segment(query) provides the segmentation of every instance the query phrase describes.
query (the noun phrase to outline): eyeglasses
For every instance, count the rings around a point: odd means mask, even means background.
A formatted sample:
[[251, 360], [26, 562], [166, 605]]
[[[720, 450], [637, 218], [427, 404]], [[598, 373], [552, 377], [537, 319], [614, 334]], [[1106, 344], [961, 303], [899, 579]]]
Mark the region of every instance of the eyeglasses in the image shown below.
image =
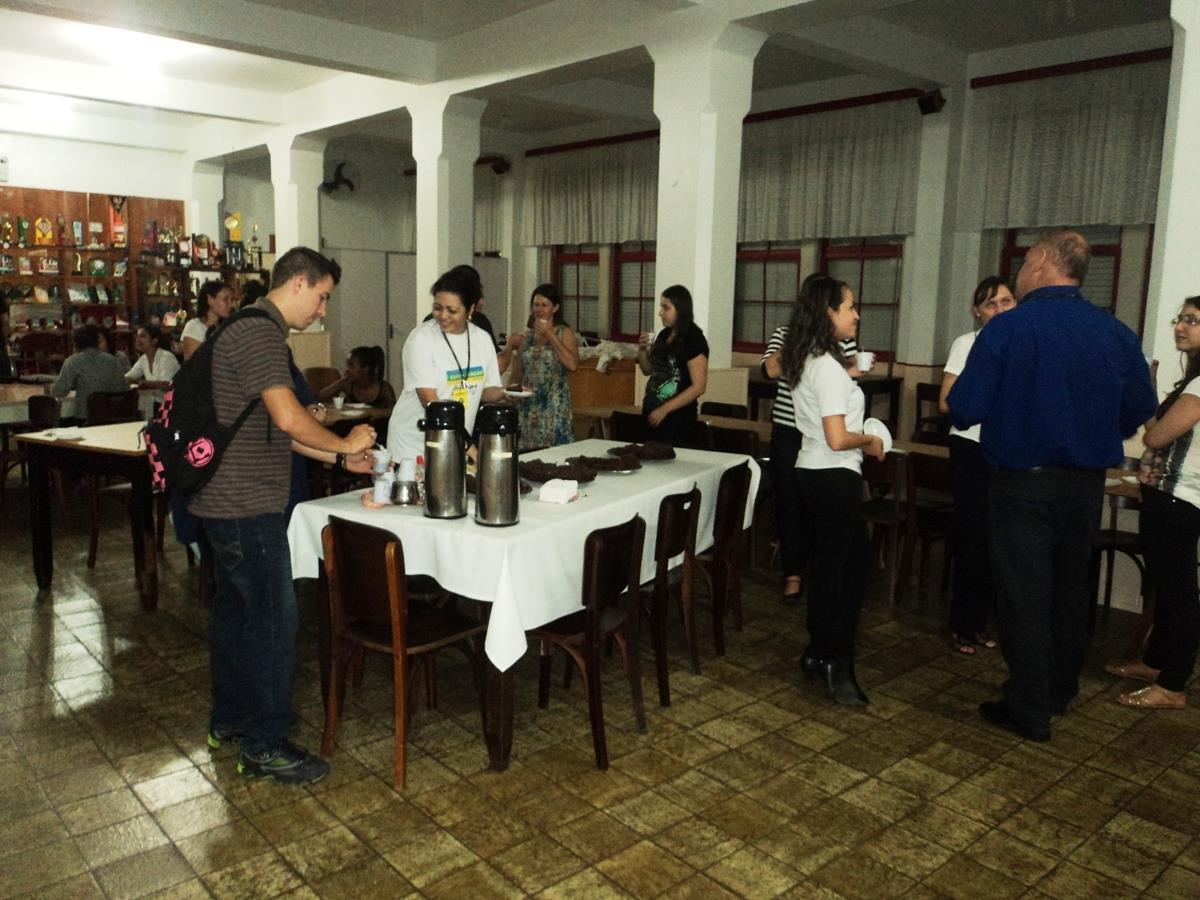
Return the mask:
[[1200, 326], [1200, 316], [1193, 314], [1186, 314], [1173, 318], [1171, 321], [1172, 326], [1183, 324], [1189, 327], [1193, 327]]

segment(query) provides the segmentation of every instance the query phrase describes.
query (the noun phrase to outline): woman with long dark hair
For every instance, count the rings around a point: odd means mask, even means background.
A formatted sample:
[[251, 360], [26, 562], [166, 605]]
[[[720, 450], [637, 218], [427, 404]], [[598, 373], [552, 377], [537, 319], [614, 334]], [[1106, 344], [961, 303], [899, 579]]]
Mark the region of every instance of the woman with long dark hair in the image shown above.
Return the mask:
[[680, 285], [673, 285], [664, 290], [660, 299], [659, 316], [664, 328], [655, 340], [649, 333], [640, 334], [638, 360], [642, 373], [649, 376], [642, 405], [651, 436], [656, 440], [680, 447], [692, 444], [699, 400], [706, 388], [709, 348], [702, 330], [694, 322], [692, 297], [688, 289]]
[[510, 377], [514, 386], [531, 392], [532, 396], [519, 400], [521, 449], [534, 449], [570, 443], [575, 440], [574, 417], [568, 376], [578, 367], [579, 355], [575, 332], [563, 321], [561, 296], [553, 284], [542, 284], [535, 288], [531, 297], [531, 309], [526, 331], [510, 336], [504, 352], [514, 354]]
[[207, 281], [200, 289], [197, 295], [197, 316], [186, 323], [182, 335], [182, 350], [185, 363], [207, 338], [210, 329], [224, 319], [230, 316], [233, 311], [232, 290], [229, 286], [218, 281]]
[[1185, 373], [1159, 407], [1142, 436], [1150, 458], [1145, 460], [1139, 528], [1147, 578], [1156, 596], [1153, 626], [1143, 661], [1109, 665], [1105, 668], [1114, 674], [1151, 682], [1149, 686], [1119, 695], [1120, 704], [1140, 708], [1184, 708], [1187, 704], [1186, 685], [1192, 674], [1200, 641], [1200, 584], [1197, 577], [1197, 543], [1200, 538], [1200, 297], [1190, 297], [1184, 302], [1180, 315], [1173, 320], [1175, 345], [1186, 357]]
[[842, 282], [825, 276], [814, 278], [795, 306], [782, 352], [782, 377], [791, 387], [795, 422], [803, 441], [796, 459], [796, 485], [809, 528], [807, 556], [809, 591], [807, 623], [810, 643], [801, 660], [804, 673], [822, 676], [834, 700], [842, 706], [862, 706], [870, 702], [856, 681], [854, 669], [855, 638], [869, 564], [869, 541], [861, 512], [862, 488], [861, 466], [864, 452], [881, 459], [884, 455], [881, 439], [862, 433], [865, 403], [863, 393], [848, 373], [838, 343], [856, 336], [859, 317], [851, 290]]
[[[954, 504], [954, 542], [955, 574], [950, 619], [952, 645], [960, 654], [973, 655], [976, 647], [994, 648], [998, 645], [986, 632], [987, 620], [995, 605], [994, 587], [992, 583], [987, 526], [987, 491], [990, 469], [980, 445], [980, 426], [976, 425], [964, 430], [950, 428], [949, 446]], [[973, 313], [979, 327], [956, 338], [951, 346], [944, 370], [938, 404], [941, 412], [949, 413], [947, 397], [959, 374], [963, 371], [978, 332], [997, 315], [1015, 308], [1016, 301], [1006, 281], [991, 275], [980, 282], [973, 295]]]
[[381, 346], [364, 346], [354, 347], [347, 356], [345, 375], [318, 393], [317, 399], [323, 402], [331, 399], [341, 393], [345, 393], [347, 401], [353, 403], [364, 403], [373, 407], [390, 409], [397, 402], [394, 388], [383, 378], [385, 366], [385, 355]]

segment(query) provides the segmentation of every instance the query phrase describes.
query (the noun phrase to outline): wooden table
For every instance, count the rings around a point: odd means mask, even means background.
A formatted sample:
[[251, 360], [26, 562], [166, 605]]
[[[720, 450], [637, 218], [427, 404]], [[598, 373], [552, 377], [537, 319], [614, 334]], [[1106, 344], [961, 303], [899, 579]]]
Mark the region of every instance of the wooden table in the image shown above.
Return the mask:
[[149, 462], [140, 435], [142, 421], [78, 429], [82, 439], [67, 441], [54, 440], [51, 435], [58, 430], [20, 434], [15, 439], [26, 447], [29, 468], [31, 532], [33, 565], [39, 589], [50, 589], [53, 577], [53, 534], [50, 495], [50, 473], [53, 468], [68, 472], [128, 478], [133, 488], [130, 503], [134, 570], [143, 609], [155, 610], [158, 599], [157, 558]]
[[[698, 420], [715, 427], [749, 431], [757, 435], [763, 446], [769, 445], [773, 423], [751, 419], [743, 419], [703, 414], [698, 414]], [[641, 407], [633, 405], [601, 405], [595, 406], [574, 408], [575, 415], [589, 417], [599, 423], [604, 433], [598, 436], [607, 437], [606, 423], [614, 411], [618, 411], [640, 415]]]

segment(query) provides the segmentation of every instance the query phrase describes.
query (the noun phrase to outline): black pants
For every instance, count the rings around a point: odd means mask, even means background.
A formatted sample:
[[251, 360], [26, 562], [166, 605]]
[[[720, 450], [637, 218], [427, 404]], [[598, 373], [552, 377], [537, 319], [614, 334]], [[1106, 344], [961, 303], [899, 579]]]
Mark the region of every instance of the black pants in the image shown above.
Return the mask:
[[796, 478], [795, 461], [801, 445], [801, 433], [793, 427], [774, 424], [771, 433], [770, 475], [775, 494], [774, 499], [775, 515], [782, 567], [785, 576], [800, 576], [804, 571], [804, 545], [802, 540], [801, 507]]
[[870, 554], [866, 528], [861, 515], [862, 477], [858, 472], [842, 468], [828, 469], [796, 469], [795, 474], [804, 514], [809, 524], [806, 541], [809, 585], [807, 622], [810, 638], [810, 654], [823, 659], [853, 659], [856, 631], [864, 593]]
[[1197, 542], [1200, 537], [1200, 508], [1157, 489], [1144, 487], [1139, 527], [1148, 578], [1156, 594], [1154, 625], [1144, 659], [1147, 665], [1161, 670], [1157, 683], [1167, 690], [1183, 691], [1193, 671], [1200, 641], [1200, 589], [1197, 578]]
[[989, 498], [992, 566], [997, 595], [997, 616], [1003, 653], [1010, 674], [1003, 691], [1013, 718], [1037, 732], [1048, 730], [1051, 716], [1061, 711], [1078, 692], [1078, 681], [1086, 649], [1091, 580], [1089, 576], [1092, 540], [1098, 528], [1104, 492], [1104, 470], [1052, 470], [1032, 472], [995, 468], [990, 475]]
[[949, 440], [950, 459], [955, 509], [953, 543], [955, 562], [954, 587], [950, 613], [951, 632], [968, 639], [983, 631], [996, 603], [989, 555], [988, 518], [988, 486], [990, 467], [978, 442], [953, 435]]

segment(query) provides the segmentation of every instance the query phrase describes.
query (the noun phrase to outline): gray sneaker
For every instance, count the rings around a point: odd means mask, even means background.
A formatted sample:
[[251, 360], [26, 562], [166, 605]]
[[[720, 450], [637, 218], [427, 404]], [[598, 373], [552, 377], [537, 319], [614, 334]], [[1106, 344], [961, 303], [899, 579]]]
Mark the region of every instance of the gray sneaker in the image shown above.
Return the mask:
[[249, 754], [242, 752], [237, 766], [238, 772], [248, 779], [272, 778], [282, 783], [293, 784], [317, 783], [328, 774], [330, 767], [329, 762], [288, 741], [281, 749], [260, 754]]

